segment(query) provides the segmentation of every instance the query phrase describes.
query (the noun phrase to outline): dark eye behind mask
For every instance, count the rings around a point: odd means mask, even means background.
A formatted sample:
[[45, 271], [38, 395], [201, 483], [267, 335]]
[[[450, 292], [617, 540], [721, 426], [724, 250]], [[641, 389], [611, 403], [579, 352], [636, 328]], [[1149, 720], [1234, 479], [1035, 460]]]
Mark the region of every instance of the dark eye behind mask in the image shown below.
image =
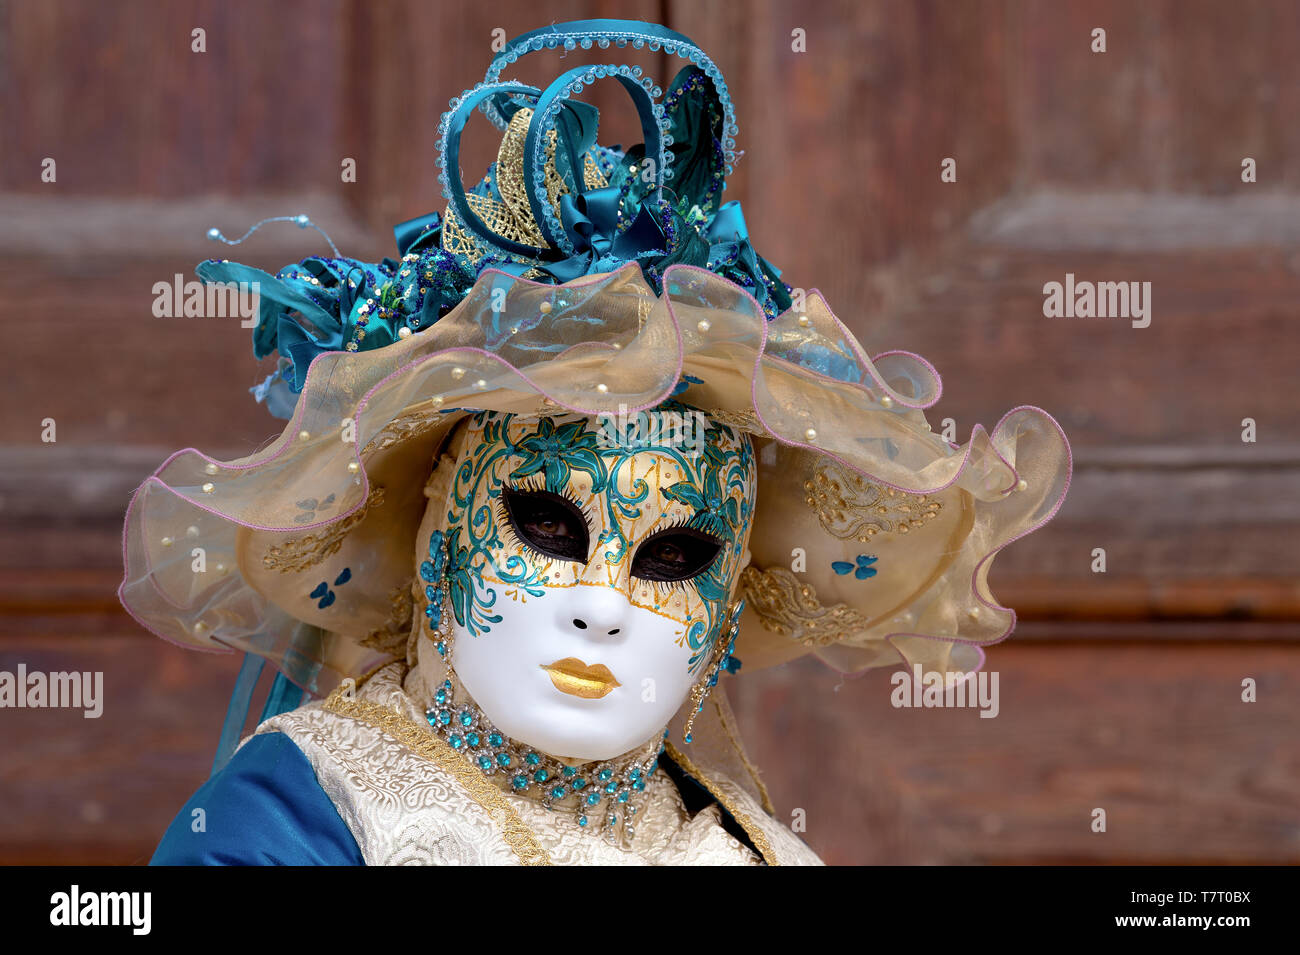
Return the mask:
[[674, 527], [657, 532], [640, 545], [633, 560], [631, 572], [633, 576], [646, 580], [672, 582], [688, 580], [706, 571], [713, 563], [722, 547], [722, 542], [702, 531], [689, 527]]
[[583, 562], [587, 559], [589, 548], [589, 532], [585, 517], [575, 503], [557, 494], [540, 490], [519, 490], [508, 487], [502, 487], [502, 496], [507, 516], [514, 531], [522, 541], [544, 555], [563, 560]]

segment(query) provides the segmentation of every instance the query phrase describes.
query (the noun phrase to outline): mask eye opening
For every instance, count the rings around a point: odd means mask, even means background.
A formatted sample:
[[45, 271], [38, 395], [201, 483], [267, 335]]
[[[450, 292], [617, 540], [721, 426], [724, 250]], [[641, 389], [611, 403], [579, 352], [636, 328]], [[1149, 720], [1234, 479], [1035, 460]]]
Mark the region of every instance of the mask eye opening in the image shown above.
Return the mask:
[[[712, 534], [685, 522], [660, 529], [641, 542], [634, 556], [631, 571], [632, 576], [653, 582], [682, 583], [697, 577], [709, 570], [716, 562], [723, 550], [724, 542]], [[654, 553], [655, 544], [670, 544], [682, 554], [681, 560], [666, 561]]]
[[[584, 563], [588, 558], [590, 531], [588, 516], [576, 500], [543, 489], [519, 488], [503, 485], [501, 491], [502, 509], [506, 524], [520, 543], [543, 557]], [[549, 522], [558, 524], [561, 530], [555, 533], [548, 533], [543, 526]]]

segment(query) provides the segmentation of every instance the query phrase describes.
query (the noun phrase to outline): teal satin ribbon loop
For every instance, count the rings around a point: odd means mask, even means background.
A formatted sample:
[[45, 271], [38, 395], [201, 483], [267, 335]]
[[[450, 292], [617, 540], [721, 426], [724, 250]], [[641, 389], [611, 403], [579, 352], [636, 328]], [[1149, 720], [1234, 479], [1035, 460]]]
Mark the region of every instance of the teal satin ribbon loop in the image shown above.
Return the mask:
[[749, 243], [749, 234], [739, 201], [731, 201], [720, 206], [705, 235], [711, 245], [723, 243]]
[[689, 37], [661, 25], [642, 21], [599, 18], [549, 25], [521, 34], [507, 43], [492, 63], [494, 68], [503, 68], [507, 65], [506, 54], [515, 48], [529, 45], [534, 38], [554, 37], [560, 40], [570, 39], [613, 40], [640, 37], [649, 40], [670, 41], [698, 52], [699, 48]]
[[394, 236], [399, 256], [405, 256], [414, 250], [421, 239], [439, 230], [441, 226], [441, 216], [436, 212], [432, 212], [397, 224], [393, 228]]
[[594, 106], [577, 100], [567, 100], [555, 118], [557, 137], [556, 163], [558, 172], [574, 183], [578, 191], [582, 191], [584, 184], [583, 175], [585, 155], [595, 146], [599, 123], [599, 112]]
[[461, 174], [459, 159], [460, 136], [474, 108], [491, 97], [501, 94], [517, 95], [533, 98], [542, 96], [542, 91], [534, 87], [509, 82], [492, 88], [481, 88], [464, 97], [450, 118], [442, 163], [451, 205], [462, 225], [487, 245], [517, 255], [530, 258], [540, 258], [552, 256], [552, 250], [528, 245], [504, 238], [493, 232], [469, 206]]
[[667, 240], [663, 227], [649, 208], [642, 205], [630, 226], [622, 232], [618, 231], [619, 188], [611, 186], [574, 196], [567, 194], [560, 197], [561, 215], [567, 238], [575, 252], [559, 262], [543, 264], [540, 268], [558, 282], [567, 282], [588, 274], [613, 270], [625, 262], [634, 261], [649, 255], [664, 255], [666, 250]]
[[621, 197], [619, 187], [608, 186], [574, 196], [566, 193], [560, 197], [561, 220], [569, 240], [577, 253], [594, 249], [602, 255], [609, 251], [618, 226], [618, 214]]
[[[546, 48], [547, 41], [569, 50], [565, 43], [571, 40], [576, 48], [586, 41], [589, 45], [616, 43], [638, 45], [660, 44], [667, 52], [699, 66], [712, 84], [726, 115], [723, 137], [734, 136], [735, 114], [725, 80], [715, 64], [694, 41], [685, 35], [657, 24], [621, 19], [590, 19], [546, 26], [520, 35], [506, 44], [493, 60], [485, 76], [485, 82], [496, 82], [503, 70], [529, 54]], [[483, 111], [498, 128], [504, 128], [509, 118], [493, 97], [481, 104]]]
[[[536, 182], [529, 171], [544, 169], [547, 125], [547, 115], [557, 100], [571, 95], [571, 85], [589, 71], [592, 67], [577, 67], [567, 71], [550, 84], [538, 100], [527, 134], [524, 147], [525, 167], [525, 188], [533, 217], [547, 242], [569, 256], [577, 251], [565, 235], [556, 235], [550, 222], [555, 218], [545, 195], [539, 195]], [[661, 177], [664, 161], [662, 133], [654, 114], [654, 103], [647, 90], [634, 79], [616, 74], [613, 79], [617, 79], [631, 97], [640, 121], [646, 154], [652, 155], [657, 164], [656, 175]], [[584, 191], [580, 153], [571, 158], [572, 189], [579, 193]], [[591, 140], [594, 144], [594, 127]]]
[[[322, 352], [343, 349], [345, 323], [311, 299], [304, 288], [284, 281], [261, 270], [237, 263], [206, 260], [195, 271], [204, 282], [232, 282], [257, 286], [259, 291], [259, 323], [254, 332], [254, 355], [260, 359], [278, 351], [293, 363], [292, 390], [300, 392], [311, 360]], [[319, 259], [306, 259], [302, 264], [303, 268], [319, 276], [329, 271]], [[295, 313], [307, 321], [317, 334], [309, 334], [295, 317]]]
[[598, 257], [613, 255], [626, 262], [650, 252], [666, 252], [667, 240], [663, 228], [647, 206], [641, 206], [636, 217], [625, 231], [619, 232], [620, 189], [614, 185], [573, 196], [568, 194], [560, 196], [561, 218], [569, 241], [577, 253], [592, 252]]

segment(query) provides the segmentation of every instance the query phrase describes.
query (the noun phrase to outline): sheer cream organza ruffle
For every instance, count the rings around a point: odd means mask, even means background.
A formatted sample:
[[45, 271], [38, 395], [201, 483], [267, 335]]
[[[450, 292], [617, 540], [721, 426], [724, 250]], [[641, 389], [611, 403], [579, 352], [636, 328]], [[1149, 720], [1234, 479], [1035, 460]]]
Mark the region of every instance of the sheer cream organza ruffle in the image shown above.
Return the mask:
[[[461, 304], [427, 330], [379, 350], [322, 354], [312, 365], [292, 420], [269, 447], [236, 461], [218, 462], [191, 448], [175, 453], [137, 490], [128, 510], [124, 539], [126, 574], [119, 593], [124, 605], [148, 630], [187, 647], [248, 650], [269, 658], [292, 679], [316, 693], [401, 655], [412, 616], [411, 582], [426, 483], [437, 448], [468, 408], [541, 415], [565, 409], [592, 415], [653, 408], [688, 375], [680, 400], [755, 435], [760, 465], [758, 508], [751, 540], [753, 562], [740, 587], [750, 601], [736, 653], [751, 666], [811, 651], [843, 670], [917, 661], [929, 668], [968, 673], [982, 662], [980, 647], [1003, 638], [1015, 615], [997, 604], [987, 586], [988, 565], [1001, 547], [1046, 522], [1061, 504], [1071, 474], [1068, 444], [1053, 418], [1035, 408], [1018, 408], [989, 432], [977, 426], [965, 446], [951, 446], [930, 429], [922, 410], [940, 397], [939, 376], [923, 358], [892, 350], [871, 359], [815, 292], [802, 313], [789, 312], [769, 322], [745, 290], [707, 271], [682, 265], [668, 268], [658, 297], [633, 265], [557, 287], [487, 270]], [[194, 572], [194, 548], [202, 548], [207, 570]]]

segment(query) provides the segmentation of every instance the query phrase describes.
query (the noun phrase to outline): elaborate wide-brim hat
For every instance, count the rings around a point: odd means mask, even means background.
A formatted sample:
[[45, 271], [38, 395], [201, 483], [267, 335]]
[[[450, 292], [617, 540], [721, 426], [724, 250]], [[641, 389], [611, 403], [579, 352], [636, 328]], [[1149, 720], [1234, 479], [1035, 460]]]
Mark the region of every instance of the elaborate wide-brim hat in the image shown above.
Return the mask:
[[[927, 424], [922, 410], [939, 397], [939, 377], [915, 355], [891, 350], [871, 360], [817, 294], [802, 312], [769, 320], [746, 290], [701, 268], [670, 266], [658, 295], [633, 265], [557, 286], [487, 270], [461, 304], [426, 331], [373, 351], [324, 353], [313, 361], [292, 419], [272, 445], [240, 461], [216, 461], [192, 449], [175, 454], [136, 492], [127, 515], [124, 603], [143, 625], [174, 642], [209, 648], [239, 648], [268, 657], [298, 681], [320, 663], [342, 675], [363, 672], [403, 650], [410, 627], [418, 528], [427, 503], [423, 493], [437, 449], [459, 419], [478, 409], [523, 414], [626, 414], [653, 408], [671, 396], [753, 436], [758, 464], [758, 502], [740, 592], [748, 603], [736, 655], [754, 660], [811, 651], [843, 670], [918, 661], [928, 669], [968, 671], [980, 664], [980, 647], [1006, 637], [1015, 618], [987, 589], [988, 566], [999, 549], [1049, 519], [1062, 501], [1069, 475], [1069, 446], [1053, 418], [1034, 408], [1014, 409], [990, 433], [978, 427], [965, 447], [952, 447]], [[820, 370], [827, 352], [853, 363], [855, 380], [832, 379]], [[206, 571], [195, 573], [192, 548], [203, 548]]]
[[[1050, 520], [1064, 499], [1071, 469], [1068, 441], [1044, 411], [1021, 406], [959, 447], [932, 430], [923, 411], [940, 397], [940, 377], [926, 360], [899, 349], [868, 353], [817, 292], [797, 297], [750, 247], [737, 206], [719, 202], [717, 184], [730, 164], [735, 121], [717, 68], [682, 36], [638, 23], [596, 31], [565, 27], [526, 35], [506, 47], [485, 82], [454, 102], [443, 122], [445, 148], [452, 148], [472, 107], [485, 106], [505, 131], [498, 163], [472, 192], [448, 175], [448, 213], [398, 228], [400, 259], [372, 265], [345, 259], [309, 259], [276, 275], [213, 260], [198, 270], [209, 281], [259, 281], [262, 305], [255, 350], [281, 359], [266, 389], [290, 416], [278, 440], [245, 458], [221, 462], [190, 448], [171, 456], [136, 492], [127, 511], [122, 602], [142, 625], [170, 641], [201, 649], [246, 651], [270, 660], [290, 679], [316, 694], [402, 655], [422, 613], [416, 536], [429, 504], [425, 491], [436, 456], [459, 421], [472, 413], [625, 415], [655, 408], [671, 397], [753, 437], [759, 477], [748, 565], [736, 587], [747, 603], [735, 654], [750, 668], [811, 652], [844, 672], [901, 664], [963, 675], [981, 667], [984, 647], [1009, 635], [1016, 616], [990, 593], [987, 574], [999, 549]], [[647, 29], [668, 51], [691, 59], [661, 105], [641, 111], [649, 145], [622, 152], [594, 145], [594, 112], [567, 99], [590, 81], [580, 67], [544, 91], [496, 80], [501, 68], [529, 50], [600, 37], [631, 42]], [[675, 202], [634, 171], [649, 155], [677, 168]], [[627, 68], [596, 67], [589, 73], [658, 96]]]

